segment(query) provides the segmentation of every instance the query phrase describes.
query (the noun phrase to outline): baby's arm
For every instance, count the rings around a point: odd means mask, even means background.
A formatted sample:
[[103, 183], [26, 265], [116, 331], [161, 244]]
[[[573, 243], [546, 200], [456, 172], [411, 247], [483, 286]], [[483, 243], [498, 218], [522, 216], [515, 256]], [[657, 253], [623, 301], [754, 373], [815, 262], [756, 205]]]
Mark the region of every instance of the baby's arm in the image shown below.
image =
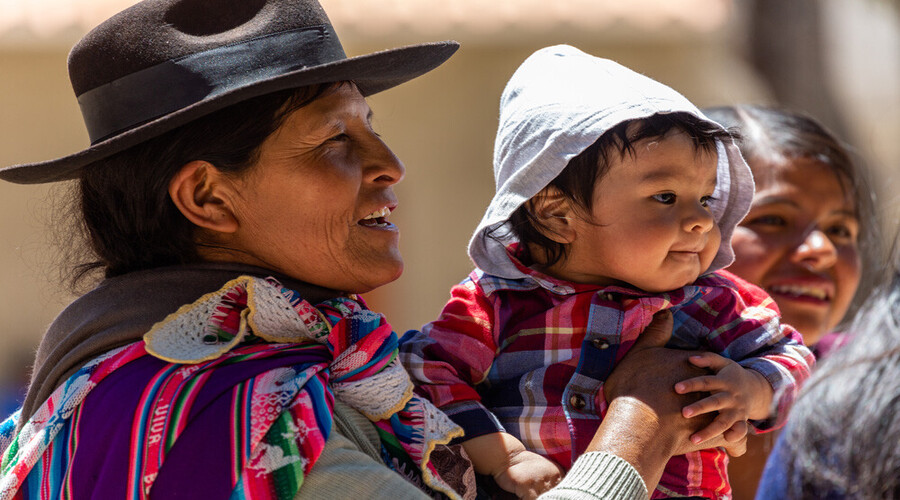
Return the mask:
[[504, 431], [478, 436], [461, 443], [472, 462], [476, 472], [493, 477], [499, 487], [514, 494], [520, 498], [532, 499], [556, 485], [563, 477], [563, 470], [552, 461], [536, 453], [527, 450], [521, 441]]
[[[688, 339], [698, 323], [706, 325], [711, 334], [705, 339], [711, 352], [700, 355], [699, 363], [714, 373], [713, 377], [718, 385], [711, 389], [705, 389], [700, 386], [684, 389], [698, 391], [711, 390], [714, 394], [700, 402], [703, 406], [691, 408], [691, 413], [696, 416], [701, 410], [708, 413], [713, 406], [723, 406], [728, 416], [717, 418], [712, 431], [705, 429], [698, 433], [701, 440], [708, 437], [726, 421], [740, 427], [740, 433], [749, 424], [758, 432], [772, 430], [782, 426], [803, 381], [808, 377], [815, 360], [810, 351], [802, 343], [802, 338], [796, 330], [781, 322], [777, 305], [762, 289], [725, 271], [719, 271], [697, 281], [705, 285], [714, 285], [703, 293], [702, 299], [689, 303], [677, 313], [691, 319], [682, 323], [676, 330], [681, 338]], [[737, 397], [732, 401], [720, 401], [732, 396]], [[734, 410], [747, 415], [741, 418]]]
[[[712, 370], [715, 374], [692, 378], [675, 384], [675, 391], [680, 394], [695, 392], [709, 392], [711, 395], [683, 408], [682, 413], [686, 418], [717, 411], [717, 415], [710, 424], [691, 436], [691, 441], [696, 444], [705, 441], [721, 434], [725, 435], [726, 441], [732, 433], [739, 438], [747, 431], [740, 431], [747, 420], [765, 420], [771, 415], [774, 391], [767, 379], [757, 371], [746, 368], [731, 360], [710, 352], [689, 357], [690, 362], [696, 366]], [[733, 433], [726, 432], [733, 428], [737, 431]]]

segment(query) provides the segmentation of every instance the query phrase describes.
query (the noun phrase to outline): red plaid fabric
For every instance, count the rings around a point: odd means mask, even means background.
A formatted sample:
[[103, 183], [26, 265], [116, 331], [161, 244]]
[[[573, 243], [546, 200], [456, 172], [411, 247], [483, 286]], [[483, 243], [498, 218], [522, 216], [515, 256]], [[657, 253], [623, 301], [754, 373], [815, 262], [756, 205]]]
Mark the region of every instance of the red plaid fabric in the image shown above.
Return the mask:
[[[714, 351], [764, 375], [775, 391], [777, 406], [768, 420], [750, 422], [760, 431], [780, 427], [802, 381], [808, 377], [814, 358], [797, 331], [781, 322], [776, 304], [764, 291], [723, 270], [700, 278], [693, 284], [668, 293], [650, 294], [618, 286], [602, 287], [560, 281], [520, 265], [529, 277], [512, 281], [476, 271], [451, 291], [451, 298], [438, 319], [417, 332], [407, 332], [400, 353], [421, 394], [429, 398], [466, 431], [466, 438], [503, 430], [517, 436], [529, 449], [552, 459], [568, 469], [590, 442], [606, 409], [602, 382], [659, 310], [670, 308], [676, 323], [670, 347]], [[672, 458], [652, 498], [676, 496], [731, 497], [726, 471], [727, 455], [719, 448]]]

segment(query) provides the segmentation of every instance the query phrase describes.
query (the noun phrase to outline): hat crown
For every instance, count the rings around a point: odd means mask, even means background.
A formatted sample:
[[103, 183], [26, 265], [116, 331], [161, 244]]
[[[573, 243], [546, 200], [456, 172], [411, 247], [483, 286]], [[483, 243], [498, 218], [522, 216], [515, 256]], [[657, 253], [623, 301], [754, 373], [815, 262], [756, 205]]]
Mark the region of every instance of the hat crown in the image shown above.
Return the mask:
[[68, 63], [70, 79], [76, 96], [95, 88], [149, 67], [196, 53], [275, 33], [309, 26], [330, 25], [328, 16], [316, 0], [145, 0], [115, 15], [93, 29], [71, 50]]

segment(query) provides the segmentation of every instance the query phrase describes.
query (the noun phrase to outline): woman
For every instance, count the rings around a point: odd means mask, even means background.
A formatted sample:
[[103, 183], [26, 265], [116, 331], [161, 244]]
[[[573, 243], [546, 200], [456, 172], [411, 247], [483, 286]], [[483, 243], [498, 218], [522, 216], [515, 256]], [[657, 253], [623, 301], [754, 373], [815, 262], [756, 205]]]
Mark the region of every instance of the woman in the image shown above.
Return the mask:
[[[3, 168], [0, 178], [24, 184], [78, 178], [78, 214], [95, 260], [78, 271], [101, 270], [106, 279], [68, 307], [55, 321], [41, 341], [24, 407], [0, 428], [0, 498], [100, 497], [387, 498], [460, 497], [472, 492], [466, 461], [445, 444], [460, 433], [444, 415], [413, 394], [409, 378], [396, 361], [396, 337], [382, 316], [368, 311], [357, 295], [394, 280], [402, 270], [397, 228], [386, 219], [398, 204], [391, 188], [404, 177], [404, 167], [373, 130], [366, 96], [404, 82], [437, 67], [458, 48], [455, 42], [416, 45], [348, 59], [316, 0], [257, 0], [219, 5], [211, 0], [146, 0], [102, 23], [77, 45], [70, 56], [70, 73], [93, 145], [84, 151], [56, 160]], [[622, 498], [641, 497], [672, 454], [682, 453], [689, 434], [705, 423], [672, 418], [684, 403], [672, 393], [650, 394], [631, 384], [646, 364], [688, 378], [685, 358], [647, 348], [609, 383], [611, 424], [600, 431], [584, 461], [555, 493], [561, 498], [586, 491], [603, 498], [611, 490]], [[634, 428], [654, 430], [622, 443], [621, 434]]]
[[848, 344], [823, 362], [806, 386], [766, 466], [757, 494], [758, 499], [879, 499], [900, 497], [900, 456], [896, 444], [900, 436], [900, 312], [900, 272], [895, 258], [893, 283], [874, 293], [862, 307], [852, 326], [853, 338]]
[[[728, 127], [736, 127], [742, 137], [741, 149], [754, 175], [756, 190], [750, 211], [736, 230], [732, 239], [736, 259], [728, 270], [764, 288], [777, 303], [785, 322], [795, 327], [820, 358], [845, 338], [832, 333], [846, 314], [860, 282], [861, 268], [861, 249], [873, 242], [874, 225], [870, 194], [862, 172], [844, 146], [826, 129], [809, 117], [775, 108], [742, 105], [704, 110], [710, 118]], [[729, 468], [736, 500], [753, 498], [765, 460], [774, 443], [775, 434], [749, 437], [747, 454], [731, 461]]]

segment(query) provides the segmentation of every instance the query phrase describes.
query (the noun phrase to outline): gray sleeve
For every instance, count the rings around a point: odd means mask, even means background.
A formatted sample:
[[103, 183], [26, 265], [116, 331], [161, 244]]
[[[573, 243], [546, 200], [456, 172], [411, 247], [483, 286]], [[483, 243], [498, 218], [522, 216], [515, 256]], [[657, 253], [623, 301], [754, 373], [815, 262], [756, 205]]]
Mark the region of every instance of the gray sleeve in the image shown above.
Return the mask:
[[571, 469], [557, 486], [540, 496], [538, 500], [648, 500], [648, 493], [643, 481], [636, 469], [626, 461], [614, 455], [602, 452], [588, 452], [579, 457]]
[[360, 450], [359, 446], [334, 429], [327, 441], [322, 453], [310, 472], [305, 478], [295, 500], [347, 499], [424, 500], [428, 498], [424, 493], [382, 463]]

